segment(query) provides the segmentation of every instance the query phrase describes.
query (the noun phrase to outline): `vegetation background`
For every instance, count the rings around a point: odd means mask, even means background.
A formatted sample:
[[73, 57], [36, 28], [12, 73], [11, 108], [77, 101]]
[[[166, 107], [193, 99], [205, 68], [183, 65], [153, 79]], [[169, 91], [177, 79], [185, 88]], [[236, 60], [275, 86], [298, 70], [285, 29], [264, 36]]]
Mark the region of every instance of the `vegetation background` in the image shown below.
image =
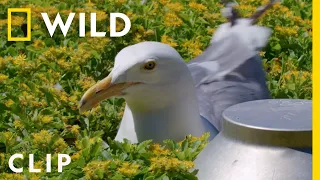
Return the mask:
[[[81, 116], [78, 111], [77, 104], [84, 92], [97, 81], [108, 75], [113, 65], [115, 55], [123, 48], [129, 45], [148, 40], [164, 42], [177, 49], [186, 61], [200, 54], [207, 47], [211, 37], [218, 25], [227, 21], [221, 15], [220, 11], [223, 6], [218, 0], [170, 0], [148, 1], [146, 5], [141, 5], [139, 0], [0, 0], [0, 179], [131, 179], [196, 179], [196, 171], [190, 171], [195, 157], [206, 144], [206, 135], [197, 138], [189, 136], [182, 142], [165, 141], [164, 145], [154, 144], [149, 141], [136, 145], [129, 142], [121, 143], [111, 141], [115, 135], [122, 116], [124, 100], [116, 98], [102, 102], [100, 106]], [[311, 65], [312, 61], [312, 13], [311, 0], [283, 0], [277, 4], [260, 19], [259, 24], [274, 29], [269, 44], [260, 54], [263, 58], [265, 68], [268, 73], [268, 86], [274, 98], [293, 98], [312, 99]], [[98, 30], [107, 32], [107, 37], [99, 38], [78, 38], [78, 13], [65, 39], [58, 29], [51, 39], [41, 16], [40, 12], [47, 12], [52, 20], [59, 11], [65, 21], [70, 12], [97, 12]], [[8, 7], [32, 7], [32, 42], [7, 42], [7, 11]], [[132, 27], [128, 34], [120, 38], [109, 38], [109, 12], [123, 12], [131, 19]], [[237, 8], [245, 18], [249, 16], [260, 6], [269, 2], [266, 0], [240, 0]], [[13, 13], [13, 36], [23, 36], [25, 30], [22, 24], [26, 23], [26, 16], [22, 13]], [[8, 167], [8, 158], [15, 153], [24, 153], [24, 160], [15, 160], [16, 167], [24, 167], [24, 174], [14, 174]], [[63, 173], [57, 173], [57, 153], [65, 153], [72, 156], [72, 163], [63, 169]], [[35, 154], [35, 166], [42, 169], [42, 173], [28, 173], [28, 154]], [[47, 153], [54, 154], [52, 158], [52, 173], [45, 173], [45, 157]], [[121, 30], [124, 24], [120, 20], [116, 29]], [[87, 16], [87, 34], [90, 28], [89, 14]], [[110, 142], [110, 149], [106, 149], [104, 141]]]

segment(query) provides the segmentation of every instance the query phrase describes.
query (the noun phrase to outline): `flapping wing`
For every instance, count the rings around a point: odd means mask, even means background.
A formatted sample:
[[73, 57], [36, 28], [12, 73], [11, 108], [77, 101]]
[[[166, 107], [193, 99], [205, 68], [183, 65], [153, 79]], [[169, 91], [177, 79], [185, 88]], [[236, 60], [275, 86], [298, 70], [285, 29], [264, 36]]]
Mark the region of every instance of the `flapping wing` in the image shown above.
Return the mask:
[[234, 27], [228, 23], [221, 25], [212, 39], [210, 46], [199, 56], [189, 62], [188, 65], [194, 80], [196, 86], [200, 109], [200, 114], [207, 119], [220, 131], [222, 118], [221, 115], [226, 108], [232, 105], [251, 100], [268, 98], [269, 94], [266, 84], [265, 75], [260, 58], [257, 54], [257, 51], [266, 45], [271, 32], [268, 28], [252, 25], [250, 19], [238, 19]]
[[209, 121], [220, 131], [221, 129], [222, 116], [222, 112], [227, 108], [233, 105], [243, 102], [261, 99], [265, 99], [270, 98], [268, 89], [266, 85], [265, 73], [262, 67], [261, 59], [258, 55], [249, 59], [243, 64], [237, 68], [231, 73], [220, 80], [215, 80], [211, 82], [200, 84], [197, 88], [197, 96], [199, 104], [199, 110], [201, 115]]

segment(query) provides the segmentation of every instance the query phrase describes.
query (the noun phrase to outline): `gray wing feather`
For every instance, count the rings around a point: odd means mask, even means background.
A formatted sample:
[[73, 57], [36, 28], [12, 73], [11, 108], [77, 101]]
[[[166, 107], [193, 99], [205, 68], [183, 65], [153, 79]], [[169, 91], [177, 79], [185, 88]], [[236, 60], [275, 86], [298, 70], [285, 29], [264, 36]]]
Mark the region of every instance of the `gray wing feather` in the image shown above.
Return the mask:
[[[221, 129], [222, 113], [226, 108], [239, 103], [253, 100], [270, 98], [269, 93], [266, 83], [265, 72], [262, 66], [261, 58], [257, 55], [257, 51], [264, 43], [265, 45], [270, 34], [265, 28], [255, 27], [251, 28], [245, 25], [240, 26], [238, 30], [229, 31], [225, 23], [222, 27], [225, 29], [220, 30], [219, 36], [213, 37], [211, 45], [199, 56], [189, 62], [188, 65], [190, 71], [193, 77], [197, 91], [197, 95], [199, 103], [200, 115], [207, 119], [220, 131]], [[241, 30], [247, 30], [251, 33], [247, 34]]]
[[249, 58], [253, 57], [256, 53], [245, 46], [246, 44], [241, 41], [239, 37], [235, 34], [231, 34], [231, 35], [225, 38], [218, 41], [213, 42], [203, 53], [188, 63], [188, 66], [196, 83], [196, 87], [200, 84], [211, 82], [222, 78], [230, 73], [242, 64], [246, 62]]
[[234, 70], [234, 73], [237, 73], [241, 75], [241, 77], [232, 75], [228, 75], [222, 80], [213, 81], [209, 83], [203, 83], [197, 87], [197, 98], [198, 96], [200, 114], [208, 120], [220, 131], [221, 129], [222, 116], [222, 112], [227, 108], [233, 105], [244, 102], [249, 101], [261, 99], [265, 99], [270, 98], [268, 89], [266, 85], [265, 74], [259, 61], [261, 60], [259, 56], [254, 56], [256, 57], [251, 58], [245, 63]]

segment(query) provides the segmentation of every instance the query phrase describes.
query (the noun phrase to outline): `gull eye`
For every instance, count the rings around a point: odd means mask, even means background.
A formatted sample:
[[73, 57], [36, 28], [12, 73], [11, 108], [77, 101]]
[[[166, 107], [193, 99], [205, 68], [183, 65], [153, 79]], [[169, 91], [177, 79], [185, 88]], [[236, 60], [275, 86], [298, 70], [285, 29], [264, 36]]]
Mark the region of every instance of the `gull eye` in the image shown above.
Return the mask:
[[156, 62], [154, 61], [150, 61], [144, 64], [144, 69], [147, 70], [153, 70], [156, 66]]

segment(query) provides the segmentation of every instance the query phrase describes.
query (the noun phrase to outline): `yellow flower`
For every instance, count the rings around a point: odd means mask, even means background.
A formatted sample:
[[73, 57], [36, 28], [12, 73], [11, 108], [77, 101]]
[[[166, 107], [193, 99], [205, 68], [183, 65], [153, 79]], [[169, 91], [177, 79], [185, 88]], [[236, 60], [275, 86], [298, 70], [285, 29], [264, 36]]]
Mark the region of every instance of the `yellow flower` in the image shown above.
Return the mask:
[[145, 32], [145, 28], [144, 27], [140, 25], [140, 27], [139, 25], [137, 29], [138, 33], [140, 33], [141, 34]]
[[9, 2], [9, 0], [0, 0], [0, 4], [4, 4], [3, 5]]
[[261, 3], [263, 5], [265, 5], [269, 3], [271, 1], [269, 0], [262, 0]]
[[207, 31], [209, 35], [213, 35], [215, 33], [216, 29], [214, 28], [207, 28]]
[[312, 73], [307, 71], [302, 71], [302, 74], [301, 81], [310, 80], [312, 80]]
[[184, 48], [185, 49], [194, 56], [196, 56], [200, 55], [203, 51], [201, 50], [203, 46], [203, 44], [199, 41], [199, 37], [195, 38], [197, 39], [191, 40], [186, 40], [182, 45]]
[[97, 113], [101, 112], [101, 108], [102, 107], [98, 106], [93, 108], [92, 109], [91, 111], [87, 111], [81, 114], [87, 117], [93, 115], [91, 116], [95, 116]]
[[33, 27], [34, 31], [35, 30], [41, 29], [40, 28], [39, 24], [35, 24]]
[[54, 145], [55, 151], [60, 152], [64, 150], [68, 147], [66, 143], [63, 138], [59, 138], [54, 144], [53, 147]]
[[52, 137], [51, 133], [47, 130], [42, 130], [38, 133], [36, 133], [32, 134], [33, 138], [33, 142], [35, 147], [40, 149], [45, 148], [49, 145], [49, 141], [50, 142]]
[[53, 118], [53, 117], [46, 115], [41, 118], [41, 122], [45, 124], [52, 122]]
[[0, 136], [3, 136], [5, 138], [6, 144], [6, 145], [10, 147], [11, 146], [15, 144], [16, 142], [16, 135], [13, 133], [9, 131], [5, 131], [7, 132], [3, 132], [1, 133], [0, 131]]
[[68, 98], [69, 102], [74, 103], [72, 104], [77, 104], [78, 102], [78, 97], [74, 95], [72, 96], [71, 96]]
[[296, 24], [303, 25], [304, 21], [303, 20], [300, 16], [293, 16], [293, 20], [294, 20]]
[[189, 142], [191, 142], [191, 143], [196, 141], [200, 139], [197, 137], [196, 137], [189, 135], [188, 138]]
[[13, 139], [14, 139], [14, 134], [12, 132], [8, 131], [7, 132], [3, 132], [2, 134], [8, 142], [10, 140]]
[[30, 90], [29, 86], [24, 83], [22, 83], [21, 82], [20, 87], [26, 90]]
[[131, 11], [129, 11], [125, 14], [127, 15], [129, 19], [132, 19], [136, 17], [137, 15]]
[[159, 3], [163, 5], [167, 5], [166, 4], [170, 3], [171, 0], [159, 0]]
[[75, 50], [75, 52], [71, 57], [71, 62], [75, 64], [80, 65], [86, 63], [91, 57], [91, 53], [88, 53], [88, 50], [87, 50], [83, 48], [82, 49], [82, 44], [80, 44], [78, 50]]
[[280, 35], [287, 36], [296, 36], [294, 37], [298, 36], [297, 27], [294, 28], [290, 27], [286, 27], [276, 26], [275, 29]]
[[204, 16], [205, 19], [213, 21], [211, 20], [221, 20], [225, 18], [223, 17], [221, 17], [223, 16], [219, 13], [205, 13]]
[[23, 128], [24, 127], [20, 120], [15, 120], [13, 123], [14, 127], [17, 128]]
[[168, 3], [166, 6], [167, 8], [173, 11], [178, 12], [182, 10], [183, 10], [183, 6], [178, 2], [174, 2], [176, 3]]
[[44, 171], [43, 167], [44, 163], [43, 161], [36, 161], [34, 164], [34, 168], [39, 169], [41, 169], [41, 171]]
[[155, 144], [157, 143], [153, 144], [149, 147], [151, 149], [149, 149], [153, 154], [157, 156], [164, 155], [169, 155], [170, 153], [171, 152], [167, 149], [162, 148], [160, 145], [161, 144]]
[[60, 100], [64, 102], [68, 102], [68, 98], [69, 99], [67, 94], [66, 93], [61, 91], [60, 95], [59, 96]]
[[81, 141], [80, 140], [76, 140], [75, 143], [75, 147], [79, 150], [83, 149], [83, 146]]
[[6, 101], [5, 105], [8, 107], [12, 106], [14, 103], [15, 102], [11, 99], [7, 100], [9, 101]]
[[51, 20], [52, 21], [53, 21], [55, 16], [57, 15], [58, 11], [58, 9], [54, 6], [50, 6], [44, 7], [38, 6], [31, 4], [30, 4], [25, 7], [31, 8], [32, 12], [32, 17], [42, 19], [42, 17], [41, 13], [46, 12], [50, 18]]
[[38, 73], [40, 74], [37, 74], [38, 78], [43, 82], [48, 83], [50, 82], [46, 74], [42, 73]]
[[240, 5], [235, 7], [244, 17], [248, 17], [252, 15], [252, 13], [256, 11], [256, 7], [251, 5]]
[[162, 12], [161, 10], [163, 9], [159, 9], [159, 3], [155, 1], [153, 3], [153, 7], [151, 11], [150, 10], [148, 14], [151, 16], [157, 16], [159, 12], [160, 14], [160, 10]]
[[142, 40], [142, 35], [138, 33], [137, 34], [136, 32], [134, 37], [133, 42], [138, 43], [144, 40]]
[[207, 7], [204, 5], [199, 3], [191, 2], [190, 4], [189, 2], [189, 7], [190, 7], [198, 11], [203, 11], [207, 10]]
[[89, 1], [90, 2], [85, 3], [85, 5], [87, 8], [91, 8], [95, 6], [95, 4]]
[[4, 58], [0, 57], [0, 70], [4, 68], [6, 66], [6, 62]]
[[0, 83], [1, 83], [9, 78], [8, 77], [8, 76], [5, 75], [0, 73]]
[[0, 162], [4, 162], [5, 160], [5, 154], [4, 153], [0, 153]]
[[303, 82], [307, 80], [311, 80], [311, 76], [312, 76], [310, 72], [305, 71], [301, 71], [293, 70], [294, 71], [290, 71], [284, 74], [284, 78], [286, 81], [291, 80], [293, 80], [294, 78], [294, 80], [299, 82]]
[[224, 7], [224, 5], [218, 2], [214, 5], [216, 5], [216, 7], [220, 9]]
[[50, 47], [47, 51], [46, 50], [43, 54], [44, 59], [49, 61], [53, 61], [54, 62], [61, 59], [66, 59], [66, 57], [70, 52], [71, 50], [64, 46], [60, 46], [62, 47], [56, 47], [58, 48], [52, 47]]
[[251, 5], [240, 5], [236, 7], [237, 9], [241, 10], [250, 11], [254, 11], [252, 12], [256, 11], [256, 7], [255, 7]]
[[194, 167], [194, 163], [190, 161], [182, 161], [176, 158], [168, 157], [153, 157], [155, 158], [151, 158], [151, 165], [149, 169], [151, 171], [168, 171], [173, 172], [187, 171], [191, 168]]
[[7, 24], [7, 19], [0, 19], [0, 27], [6, 26]]
[[25, 105], [26, 105], [31, 102], [36, 101], [36, 99], [35, 95], [31, 94], [27, 93], [29, 92], [23, 91], [19, 97], [20, 104]]
[[306, 25], [306, 26], [311, 28], [312, 26], [312, 21], [308, 19], [305, 19], [304, 22]]
[[116, 21], [116, 31], [118, 32], [123, 30], [124, 28], [124, 23], [122, 22]]
[[288, 7], [284, 6], [281, 5], [279, 9], [281, 13], [285, 14], [290, 13], [290, 11]]
[[31, 101], [31, 105], [34, 107], [38, 108], [42, 106], [43, 104], [41, 102], [35, 101]]
[[20, 66], [22, 67], [25, 66], [27, 62], [26, 61], [26, 55], [24, 54], [19, 54], [19, 55], [15, 57], [12, 59], [10, 59], [14, 62], [11, 62], [15, 65]]
[[72, 161], [73, 160], [74, 161], [80, 159], [81, 155], [82, 152], [80, 151], [75, 153], [71, 156]]
[[124, 162], [122, 165], [122, 167], [118, 168], [118, 171], [123, 175], [129, 177], [135, 177], [133, 176], [137, 175], [139, 167], [141, 167], [137, 164], [131, 164], [127, 162]]
[[260, 51], [259, 54], [261, 57], [264, 57], [266, 52], [264, 51]]
[[151, 36], [155, 34], [153, 30], [148, 30], [144, 32], [144, 36]]
[[284, 87], [286, 86], [288, 81], [293, 80], [297, 80], [296, 77], [298, 73], [296, 72], [298, 71], [295, 71], [291, 72], [293, 71], [289, 72], [291, 71], [288, 72], [283, 75], [283, 78], [284, 82], [283, 80], [282, 88], [286, 88]]
[[36, 39], [33, 43], [33, 47], [35, 47], [37, 49], [43, 48], [45, 44], [42, 40], [37, 39], [37, 41]]
[[79, 129], [81, 128], [77, 125], [73, 125], [71, 128], [71, 133], [77, 136], [80, 134]]
[[273, 61], [272, 65], [271, 63], [271, 69], [269, 73], [272, 75], [276, 75], [280, 73], [281, 73], [282, 67], [280, 63], [281, 62], [276, 61]]
[[12, 16], [12, 22], [11, 20], [12, 26], [21, 26], [24, 22], [24, 17], [18, 16]]
[[[40, 175], [38, 175], [34, 173], [30, 175], [30, 179], [35, 180], [40, 180], [42, 179], [38, 176]], [[42, 168], [42, 173], [44, 171], [42, 167], [41, 170]]]
[[176, 15], [172, 13], [167, 13], [165, 16], [164, 20], [166, 21], [163, 23], [167, 26], [176, 27], [178, 27], [182, 25], [183, 23], [183, 21]]
[[167, 35], [163, 35], [161, 38], [161, 42], [169, 45], [172, 47], [176, 47], [179, 45], [175, 42], [174, 41], [174, 40], [168, 36]]
[[[105, 11], [95, 10], [93, 11], [89, 11], [92, 13], [96, 13], [96, 21], [98, 22], [102, 22], [106, 21], [107, 18], [108, 20], [108, 15]], [[89, 16], [88, 17], [89, 19]]]
[[183, 165], [188, 169], [190, 169], [194, 167], [194, 163], [190, 161], [183, 161]]
[[119, 117], [123, 117], [124, 113], [124, 109], [122, 107], [118, 114]]
[[125, 0], [118, 0], [116, 1], [116, 5], [119, 5], [117, 6], [125, 4], [127, 1]]
[[8, 180], [22, 180], [26, 179], [24, 177], [24, 175], [16, 173], [1, 173], [0, 175], [0, 179], [1, 178]]
[[101, 179], [98, 176], [98, 174], [106, 174], [108, 173], [108, 169], [109, 165], [111, 162], [110, 160], [106, 161], [92, 161], [85, 166], [87, 167], [83, 168], [83, 170], [85, 175], [85, 179]]
[[88, 89], [93, 86], [96, 82], [92, 77], [88, 77], [88, 76], [83, 75], [79, 78], [81, 79], [77, 81], [78, 83], [82, 88], [83, 89], [85, 90]]
[[97, 139], [95, 138], [90, 138], [89, 141], [90, 144], [95, 144], [97, 141]]
[[66, 70], [67, 70], [71, 69], [72, 65], [72, 62], [65, 61], [64, 59], [59, 59], [57, 62], [61, 67], [62, 68]]
[[[79, 44], [78, 49], [72, 51], [71, 56], [71, 61], [73, 65], [80, 65], [85, 63], [92, 58], [92, 50], [99, 52], [103, 53], [102, 52], [106, 46], [111, 40], [108, 38], [102, 37], [104, 38], [89, 38], [88, 36], [87, 41], [86, 41]], [[78, 67], [72, 68], [75, 70], [80, 66], [76, 66]]]

